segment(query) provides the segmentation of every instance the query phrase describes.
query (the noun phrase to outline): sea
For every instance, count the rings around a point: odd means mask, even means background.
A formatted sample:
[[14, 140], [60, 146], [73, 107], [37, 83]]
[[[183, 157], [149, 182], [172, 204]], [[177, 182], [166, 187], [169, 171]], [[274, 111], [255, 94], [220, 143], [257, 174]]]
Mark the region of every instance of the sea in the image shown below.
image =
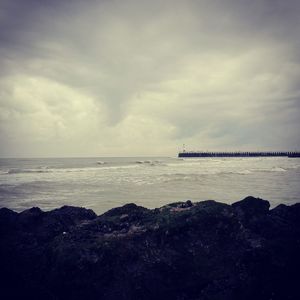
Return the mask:
[[226, 203], [232, 203], [240, 200], [249, 195], [268, 200], [273, 208], [281, 203], [290, 205], [300, 201], [300, 158], [275, 157], [241, 158], [188, 158], [184, 159], [175, 157], [91, 157], [83, 158], [0, 158], [0, 207], [6, 207], [19, 212], [32, 207], [39, 207], [46, 211], [66, 205], [78, 206], [92, 209], [98, 214], [127, 203], [133, 203], [149, 208], [159, 207], [173, 202], [190, 200], [194, 202], [206, 200], [214, 200]]

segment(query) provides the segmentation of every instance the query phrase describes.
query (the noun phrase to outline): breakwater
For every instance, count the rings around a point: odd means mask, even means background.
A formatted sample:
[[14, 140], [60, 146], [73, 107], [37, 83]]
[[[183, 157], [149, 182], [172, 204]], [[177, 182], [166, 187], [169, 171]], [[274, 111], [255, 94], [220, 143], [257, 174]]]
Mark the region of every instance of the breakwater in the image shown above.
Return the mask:
[[279, 300], [283, 299], [296, 300], [300, 299], [299, 285], [300, 245], [299, 241], [300, 227], [300, 203], [289, 206], [282, 204], [271, 210], [268, 201], [252, 197], [248, 197], [231, 205], [213, 201], [193, 202], [189, 201], [172, 203], [163, 207], [151, 210], [131, 203], [111, 210], [99, 216], [92, 211], [84, 208], [66, 206], [45, 212], [36, 207], [17, 213], [5, 208], [0, 209], [0, 288], [1, 299], [63, 300], [68, 299], [76, 300], [111, 299], [126, 300], [134, 299], [145, 300], [161, 299], [168, 300], [196, 299], [233, 300], [239, 299], [248, 300]]
[[200, 157], [198, 158], [207, 157], [286, 157], [293, 158], [300, 157], [300, 151], [262, 151], [264, 152], [258, 151], [239, 151], [227, 152], [223, 152], [197, 151], [183, 151], [178, 154], [178, 157]]

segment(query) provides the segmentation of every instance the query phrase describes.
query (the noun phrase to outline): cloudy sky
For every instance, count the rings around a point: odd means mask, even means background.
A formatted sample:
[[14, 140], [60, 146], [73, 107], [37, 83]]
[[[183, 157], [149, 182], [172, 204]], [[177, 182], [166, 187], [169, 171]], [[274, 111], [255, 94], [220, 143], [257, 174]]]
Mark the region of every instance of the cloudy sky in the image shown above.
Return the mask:
[[300, 2], [296, 0], [132, 0], [44, 0], [0, 0], [0, 156], [100, 156], [175, 155], [184, 142], [188, 149], [216, 150], [247, 149], [300, 149]]

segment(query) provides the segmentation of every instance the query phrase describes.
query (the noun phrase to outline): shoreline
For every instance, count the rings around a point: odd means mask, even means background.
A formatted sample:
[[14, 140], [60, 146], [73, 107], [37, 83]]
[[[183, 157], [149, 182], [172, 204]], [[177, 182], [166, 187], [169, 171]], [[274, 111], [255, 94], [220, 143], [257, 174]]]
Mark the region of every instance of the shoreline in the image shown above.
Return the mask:
[[271, 210], [268, 201], [252, 197], [248, 197], [230, 205], [211, 200], [194, 203], [190, 201], [173, 203], [154, 209], [148, 209], [131, 203], [110, 210], [98, 216], [92, 210], [79, 207], [64, 206], [60, 208], [45, 212], [36, 207], [18, 213], [6, 208], [0, 208], [0, 274], [2, 278], [0, 296], [12, 299], [24, 298], [39, 299], [181, 299], [297, 299], [300, 295], [297, 284], [300, 279], [299, 271], [300, 261], [300, 202], [289, 206], [281, 204]]

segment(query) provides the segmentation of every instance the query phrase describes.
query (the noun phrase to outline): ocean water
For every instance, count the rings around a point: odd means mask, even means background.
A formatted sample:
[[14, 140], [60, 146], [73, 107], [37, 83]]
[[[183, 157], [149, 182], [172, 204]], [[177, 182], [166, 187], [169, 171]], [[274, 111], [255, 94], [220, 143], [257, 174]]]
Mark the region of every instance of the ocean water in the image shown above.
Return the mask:
[[48, 210], [65, 205], [81, 206], [93, 209], [98, 214], [102, 213], [111, 208], [132, 202], [150, 208], [159, 207], [171, 202], [188, 200], [199, 201], [211, 199], [228, 203], [240, 200], [249, 195], [259, 197], [270, 201], [272, 207], [282, 203], [289, 205], [300, 201], [300, 158], [271, 157], [265, 158], [218, 158], [182, 159], [167, 157], [117, 158], [65, 158], [21, 159], [0, 159], [0, 207], [6, 207], [19, 211], [35, 206]]

